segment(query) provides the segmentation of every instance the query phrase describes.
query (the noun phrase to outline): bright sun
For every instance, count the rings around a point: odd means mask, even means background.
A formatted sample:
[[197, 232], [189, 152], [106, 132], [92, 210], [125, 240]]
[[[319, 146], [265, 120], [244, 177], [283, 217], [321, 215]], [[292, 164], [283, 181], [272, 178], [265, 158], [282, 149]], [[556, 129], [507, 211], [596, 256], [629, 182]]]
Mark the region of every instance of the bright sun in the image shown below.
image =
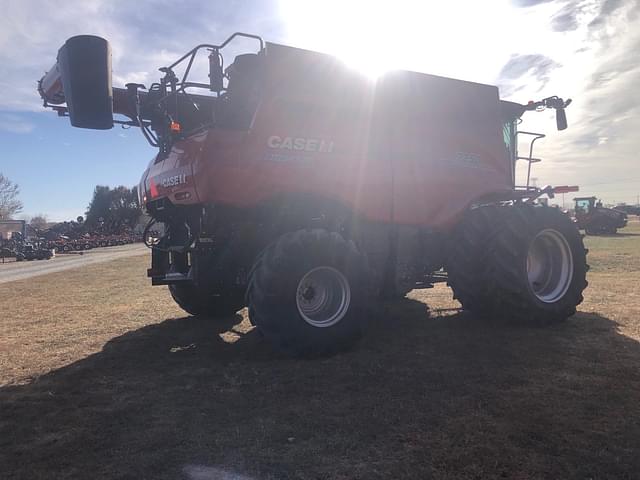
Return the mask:
[[[377, 76], [391, 69], [401, 68], [460, 77], [479, 79], [496, 70], [509, 54], [510, 40], [515, 35], [513, 23], [506, 20], [511, 11], [508, 0], [494, 0], [487, 2], [456, 0], [441, 1], [423, 0], [326, 0], [322, 1], [280, 0], [280, 12], [287, 26], [288, 42], [293, 45], [329, 53], [343, 59], [346, 63], [370, 76]], [[490, 18], [492, 27], [488, 28], [486, 23]]]
[[293, 0], [283, 0], [281, 3], [283, 16], [286, 22], [290, 37], [304, 47], [327, 52], [337, 56], [353, 67], [370, 76], [376, 76], [387, 70], [395, 68], [395, 58], [388, 42], [389, 32], [383, 30], [385, 23], [385, 11], [377, 2], [328, 0], [318, 4]]

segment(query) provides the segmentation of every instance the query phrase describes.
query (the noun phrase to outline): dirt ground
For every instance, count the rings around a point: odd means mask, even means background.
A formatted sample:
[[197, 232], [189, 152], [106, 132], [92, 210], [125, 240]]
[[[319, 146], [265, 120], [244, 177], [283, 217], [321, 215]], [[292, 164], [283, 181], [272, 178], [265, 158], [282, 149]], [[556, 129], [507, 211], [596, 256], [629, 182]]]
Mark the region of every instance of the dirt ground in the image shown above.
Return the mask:
[[165, 287], [150, 287], [145, 277], [147, 256], [132, 257], [0, 285], [0, 479], [78, 478], [157, 479], [387, 479], [392, 478], [499, 479], [628, 479], [640, 477], [640, 224], [636, 223], [615, 237], [587, 238], [590, 264], [589, 287], [578, 315], [561, 325], [546, 329], [492, 327], [458, 311], [447, 287], [412, 292], [407, 299], [384, 305], [373, 319], [371, 332], [354, 351], [330, 358], [310, 361], [291, 360], [274, 353], [248, 323], [245, 312], [223, 321], [188, 317], [172, 303]]

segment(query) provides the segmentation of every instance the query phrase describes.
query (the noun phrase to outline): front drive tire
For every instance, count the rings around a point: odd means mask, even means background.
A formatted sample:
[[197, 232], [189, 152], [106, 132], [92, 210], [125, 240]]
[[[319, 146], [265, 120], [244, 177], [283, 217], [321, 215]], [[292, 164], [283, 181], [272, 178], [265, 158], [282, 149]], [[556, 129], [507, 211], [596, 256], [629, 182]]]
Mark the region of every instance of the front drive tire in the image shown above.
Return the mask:
[[487, 267], [487, 287], [489, 295], [493, 298], [492, 307], [494, 317], [502, 320], [533, 325], [545, 325], [560, 322], [576, 313], [576, 308], [583, 300], [582, 292], [587, 287], [586, 274], [588, 267], [586, 260], [586, 252], [581, 235], [568, 216], [554, 208], [524, 205], [504, 209], [504, 222], [499, 233], [488, 246]]
[[182, 283], [178, 284], [169, 285], [169, 290], [175, 302], [184, 310], [188, 313], [195, 316], [201, 315], [216, 318], [222, 318], [230, 316], [234, 314], [239, 310], [244, 307], [244, 300], [242, 292], [231, 292], [225, 295], [214, 295], [199, 287], [191, 283]]
[[356, 247], [352, 241], [345, 240], [340, 234], [319, 229], [288, 232], [265, 249], [258, 258], [251, 272], [247, 294], [247, 301], [251, 321], [269, 341], [286, 354], [298, 357], [307, 357], [332, 354], [349, 348], [362, 336], [365, 327], [368, 271], [366, 258]]
[[515, 205], [495, 209], [490, 232], [484, 238], [486, 244], [477, 246], [476, 253], [480, 263], [476, 265], [476, 285], [472, 298], [477, 302], [461, 303], [473, 312], [487, 318], [513, 324], [544, 325], [560, 322], [576, 313], [576, 308], [583, 300], [582, 292], [587, 287], [586, 274], [587, 270], [586, 253], [580, 233], [568, 217], [557, 209], [548, 207], [528, 205]]

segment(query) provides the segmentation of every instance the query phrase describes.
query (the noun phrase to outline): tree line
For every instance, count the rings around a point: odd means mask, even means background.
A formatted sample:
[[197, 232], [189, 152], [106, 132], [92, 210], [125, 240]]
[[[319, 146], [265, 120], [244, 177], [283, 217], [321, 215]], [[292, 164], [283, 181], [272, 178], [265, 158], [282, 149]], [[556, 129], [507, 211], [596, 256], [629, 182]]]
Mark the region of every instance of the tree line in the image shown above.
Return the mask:
[[100, 185], [95, 187], [92, 199], [86, 212], [85, 224], [90, 228], [101, 228], [110, 231], [122, 231], [123, 229], [135, 227], [141, 215], [141, 211], [138, 199], [137, 187], [130, 188], [123, 186], [112, 188]]
[[[113, 188], [107, 186], [97, 185], [94, 190], [91, 200], [85, 213], [85, 218], [79, 217], [80, 223], [84, 223], [87, 228], [111, 231], [119, 231], [135, 227], [141, 216], [141, 212], [138, 197], [137, 187], [129, 188], [125, 186], [120, 186]], [[19, 186], [0, 172], [0, 220], [12, 219], [23, 210], [23, 205], [19, 198], [20, 191]], [[45, 228], [48, 222], [47, 215], [39, 214], [30, 219], [30, 224], [39, 229]]]

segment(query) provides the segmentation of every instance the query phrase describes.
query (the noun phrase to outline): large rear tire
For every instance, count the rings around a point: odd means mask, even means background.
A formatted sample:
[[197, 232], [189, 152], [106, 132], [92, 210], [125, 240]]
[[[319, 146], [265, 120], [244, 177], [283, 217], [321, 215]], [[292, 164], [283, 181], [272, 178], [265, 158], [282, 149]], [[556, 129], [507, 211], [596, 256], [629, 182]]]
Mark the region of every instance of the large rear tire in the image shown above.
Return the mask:
[[250, 318], [264, 336], [283, 352], [296, 357], [305, 357], [330, 354], [350, 348], [363, 334], [366, 320], [365, 305], [368, 296], [367, 279], [368, 268], [366, 259], [352, 241], [347, 241], [338, 233], [316, 229], [298, 231], [285, 234], [264, 250], [255, 263], [250, 276], [247, 297]]
[[201, 315], [216, 318], [224, 318], [232, 315], [245, 306], [242, 292], [232, 292], [225, 295], [214, 295], [206, 291], [206, 290], [191, 283], [183, 283], [179, 284], [169, 285], [169, 290], [175, 302], [184, 310], [188, 313], [195, 316]]
[[491, 224], [482, 237], [483, 244], [478, 242], [467, 256], [473, 256], [473, 260], [465, 261], [473, 274], [466, 274], [466, 280], [473, 279], [475, 287], [460, 281], [462, 265], [458, 264], [452, 269], [454, 273], [450, 282], [464, 307], [481, 316], [511, 324], [545, 325], [559, 322], [573, 315], [583, 299], [582, 292], [587, 287], [586, 274], [588, 267], [582, 237], [569, 218], [557, 209], [548, 207], [527, 205], [506, 206], [493, 209]]

